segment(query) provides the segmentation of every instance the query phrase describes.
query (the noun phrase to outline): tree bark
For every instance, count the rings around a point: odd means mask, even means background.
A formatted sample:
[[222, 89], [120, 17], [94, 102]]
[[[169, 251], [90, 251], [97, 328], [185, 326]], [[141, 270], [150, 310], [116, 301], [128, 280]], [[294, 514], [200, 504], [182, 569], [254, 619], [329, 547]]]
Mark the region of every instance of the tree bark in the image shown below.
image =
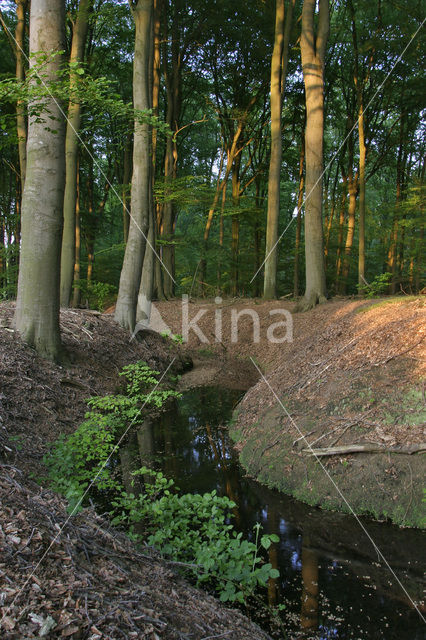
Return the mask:
[[323, 139], [324, 101], [324, 60], [329, 27], [329, 0], [319, 0], [319, 12], [317, 33], [315, 33], [314, 20], [316, 0], [304, 0], [302, 14], [301, 52], [306, 101], [306, 116], [305, 145], [306, 161], [305, 184], [305, 240], [306, 284], [305, 295], [298, 309], [305, 310], [326, 301], [326, 284], [323, 245], [322, 210]]
[[[16, 5], [17, 23], [15, 32], [16, 48], [16, 79], [21, 82], [25, 81], [24, 45], [26, 18], [26, 11], [28, 0], [16, 0]], [[22, 100], [18, 100], [16, 108], [17, 120], [17, 126], [18, 146], [20, 170], [21, 188], [21, 193], [23, 193], [25, 181], [27, 161], [27, 154], [26, 150], [27, 138], [27, 125], [25, 105]]]
[[[27, 151], [27, 171], [22, 202], [22, 235], [17, 302], [15, 318], [16, 327], [23, 340], [36, 348], [39, 354], [54, 360], [59, 360], [61, 356], [61, 347], [59, 323], [59, 299], [60, 257], [65, 169], [64, 147], [65, 125], [57, 102], [52, 98], [46, 96], [42, 122], [33, 115], [29, 120]], [[64, 49], [64, 36], [63, 29], [65, 8], [63, 0], [32, 0], [30, 16], [30, 51], [56, 55], [46, 61], [45, 70], [48, 80], [54, 83], [62, 62], [58, 52]], [[34, 65], [36, 59], [32, 58], [30, 64]]]
[[62, 243], [61, 262], [60, 302], [63, 307], [68, 307], [71, 298], [75, 259], [76, 196], [77, 173], [78, 159], [78, 147], [79, 143], [78, 136], [81, 118], [81, 103], [75, 98], [75, 91], [80, 77], [73, 66], [83, 60], [88, 27], [88, 18], [91, 7], [91, 0], [80, 0], [76, 19], [74, 24], [70, 57], [70, 95], [66, 133], [65, 150], [66, 176], [63, 211], [64, 221]]
[[294, 264], [294, 273], [293, 294], [296, 299], [299, 295], [299, 260], [302, 224], [302, 213], [301, 213], [303, 202], [304, 178], [305, 140], [303, 135], [300, 153], [299, 166], [299, 187], [298, 192], [297, 213], [296, 230]]
[[282, 61], [284, 41], [285, 5], [284, 0], [276, 0], [275, 27], [275, 38], [271, 64], [270, 96], [271, 112], [271, 145], [268, 184], [268, 199], [265, 254], [266, 252], [264, 279], [264, 299], [271, 299], [276, 298], [277, 292], [276, 287], [277, 265], [277, 246], [280, 203], [280, 184], [282, 149], [281, 117], [282, 111], [282, 84], [284, 80], [282, 71]]
[[74, 276], [74, 285], [72, 301], [72, 305], [75, 309], [80, 305], [81, 297], [80, 276], [81, 278], [81, 230], [80, 207], [80, 186], [79, 167], [77, 164], [77, 176], [76, 189], [77, 193], [76, 202], [76, 219], [75, 242], [75, 253]]
[[[133, 168], [131, 195], [131, 209], [132, 215], [130, 223], [128, 240], [121, 272], [119, 289], [115, 313], [115, 318], [119, 325], [133, 332], [135, 326], [137, 301], [140, 285], [142, 268], [146, 246], [146, 237], [148, 232], [152, 199], [150, 195], [152, 187], [151, 176], [151, 134], [149, 125], [140, 123], [135, 119], [134, 135]], [[136, 28], [135, 39], [135, 48], [133, 72], [133, 99], [135, 109], [147, 110], [151, 107], [150, 102], [151, 92], [149, 87], [150, 73], [149, 66], [152, 59], [150, 51], [152, 43], [151, 33], [152, 9], [152, 0], [139, 0], [135, 2], [129, 0]]]

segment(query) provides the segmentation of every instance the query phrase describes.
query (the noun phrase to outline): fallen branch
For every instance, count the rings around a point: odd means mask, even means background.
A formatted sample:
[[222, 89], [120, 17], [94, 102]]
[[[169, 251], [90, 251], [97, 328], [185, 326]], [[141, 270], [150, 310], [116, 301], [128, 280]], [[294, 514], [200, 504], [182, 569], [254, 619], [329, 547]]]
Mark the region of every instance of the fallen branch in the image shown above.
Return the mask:
[[375, 444], [370, 443], [366, 444], [357, 444], [333, 447], [310, 449], [303, 449], [302, 451], [311, 455], [318, 456], [344, 455], [352, 453], [399, 453], [412, 455], [412, 454], [424, 452], [426, 451], [426, 443], [406, 445], [397, 445], [388, 447]]

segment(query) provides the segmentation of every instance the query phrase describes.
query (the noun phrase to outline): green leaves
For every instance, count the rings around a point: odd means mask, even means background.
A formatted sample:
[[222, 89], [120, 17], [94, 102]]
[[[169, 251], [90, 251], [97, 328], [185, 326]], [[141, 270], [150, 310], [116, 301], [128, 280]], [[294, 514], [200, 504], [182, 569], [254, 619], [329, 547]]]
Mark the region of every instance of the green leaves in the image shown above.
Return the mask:
[[[143, 467], [132, 473], [133, 477], [143, 478], [143, 489], [138, 495], [125, 491], [117, 478], [113, 456], [117, 450], [117, 440], [132, 424], [143, 421], [145, 404], [160, 406], [170, 397], [180, 397], [175, 391], [157, 389], [158, 372], [153, 370], [143, 361], [125, 366], [120, 374], [126, 381], [126, 393], [90, 398], [88, 404], [91, 410], [86, 414], [85, 420], [75, 432], [66, 438], [62, 436], [55, 442], [49, 455], [45, 457], [51, 486], [67, 498], [70, 512], [74, 513], [81, 508], [86, 492], [90, 486], [99, 491], [113, 493], [111, 517], [113, 524], [125, 526], [135, 541], [142, 541], [155, 548], [163, 555], [183, 563], [185, 573], [194, 577], [198, 584], [203, 584], [218, 592], [223, 602], [242, 602], [259, 585], [265, 586], [269, 578], [278, 578], [278, 573], [269, 563], [263, 564], [258, 554], [260, 549], [268, 550], [273, 542], [279, 541], [277, 536], [264, 534], [259, 538], [261, 526], [257, 523], [255, 542], [244, 539], [241, 533], [237, 533], [230, 522], [235, 503], [225, 496], [218, 496], [216, 491], [203, 494], [179, 494], [173, 480], [166, 478], [163, 473]], [[144, 533], [140, 535], [141, 525]]]
[[[146, 478], [143, 492], [137, 496], [122, 493], [121, 498], [113, 504], [121, 513], [115, 517], [114, 523], [127, 525], [135, 539], [143, 540], [166, 556], [185, 564], [184, 572], [195, 577], [198, 582], [216, 590], [223, 602], [242, 602], [258, 585], [265, 586], [269, 578], [276, 578], [280, 574], [268, 563], [262, 565], [257, 544], [244, 539], [229, 522], [235, 503], [226, 497], [217, 496], [216, 491], [203, 494], [178, 494], [172, 480], [168, 480], [161, 472], [155, 472], [144, 467], [133, 474]], [[262, 535], [261, 546], [266, 549], [279, 538], [274, 535]], [[144, 526], [144, 535], [137, 534], [134, 527], [136, 523]], [[260, 524], [255, 529], [260, 532]]]

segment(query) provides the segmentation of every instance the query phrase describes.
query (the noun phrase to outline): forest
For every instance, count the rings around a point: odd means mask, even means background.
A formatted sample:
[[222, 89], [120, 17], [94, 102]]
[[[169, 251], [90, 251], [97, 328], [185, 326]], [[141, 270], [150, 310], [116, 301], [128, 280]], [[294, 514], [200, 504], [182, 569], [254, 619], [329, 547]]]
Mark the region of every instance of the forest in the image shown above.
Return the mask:
[[425, 11], [419, 0], [0, 0], [0, 628], [5, 640], [43, 637], [94, 640], [112, 639], [359, 640], [363, 638], [422, 640], [425, 620], [424, 557], [425, 502], [424, 473], [426, 399], [424, 202], [425, 192]]
[[[422, 290], [424, 143], [424, 101], [423, 82], [424, 56], [421, 2], [319, 2], [283, 2], [165, 2], [83, 1], [48, 5], [56, 14], [51, 46], [36, 37], [29, 43], [29, 2], [2, 2], [1, 61], [1, 202], [0, 289], [3, 300], [17, 297], [20, 252], [25, 253], [25, 216], [32, 218], [29, 244], [36, 236], [33, 202], [22, 200], [28, 170], [37, 172], [48, 157], [37, 158], [25, 144], [28, 134], [51, 136], [53, 166], [63, 161], [67, 168], [58, 173], [58, 188], [64, 190], [63, 219], [56, 208], [57, 224], [43, 230], [39, 257], [54, 253], [42, 279], [50, 297], [60, 299], [61, 306], [104, 305], [117, 297], [118, 322], [132, 327], [138, 289], [149, 299], [168, 299], [186, 292], [198, 296], [305, 296], [307, 307], [328, 296], [364, 293], [414, 293]], [[22, 256], [22, 297], [26, 279], [31, 290], [36, 271], [33, 262], [25, 276]], [[44, 113], [58, 124], [43, 127]], [[304, 69], [315, 67], [318, 83]]]

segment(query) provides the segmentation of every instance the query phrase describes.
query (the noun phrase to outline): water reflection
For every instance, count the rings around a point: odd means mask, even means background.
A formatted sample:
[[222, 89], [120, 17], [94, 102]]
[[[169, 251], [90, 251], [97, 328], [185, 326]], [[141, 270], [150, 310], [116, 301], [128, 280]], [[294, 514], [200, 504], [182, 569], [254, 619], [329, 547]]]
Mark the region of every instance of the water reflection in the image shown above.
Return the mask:
[[301, 573], [303, 589], [302, 592], [301, 617], [301, 627], [305, 630], [314, 630], [318, 628], [318, 607], [319, 585], [319, 578], [318, 557], [315, 551], [309, 548], [309, 537], [305, 536], [302, 548], [302, 566]]
[[[268, 550], [268, 561], [280, 571], [280, 578], [269, 582], [267, 594], [270, 605], [286, 605], [282, 614], [290, 638], [343, 639], [382, 638], [419, 640], [424, 638], [422, 621], [387, 568], [381, 565], [371, 544], [352, 517], [317, 510], [262, 486], [244, 476], [223, 426], [231, 417], [233, 408], [241, 396], [239, 392], [210, 388], [187, 391], [174, 408], [156, 421], [146, 421], [132, 436], [120, 453], [124, 486], [128, 486], [131, 470], [144, 465], [163, 470], [185, 492], [203, 492], [215, 489], [235, 502], [235, 526], [253, 539], [253, 524], [261, 522], [266, 532], [278, 534], [281, 541]], [[367, 529], [413, 599], [419, 601], [423, 597], [424, 533], [368, 522]]]

